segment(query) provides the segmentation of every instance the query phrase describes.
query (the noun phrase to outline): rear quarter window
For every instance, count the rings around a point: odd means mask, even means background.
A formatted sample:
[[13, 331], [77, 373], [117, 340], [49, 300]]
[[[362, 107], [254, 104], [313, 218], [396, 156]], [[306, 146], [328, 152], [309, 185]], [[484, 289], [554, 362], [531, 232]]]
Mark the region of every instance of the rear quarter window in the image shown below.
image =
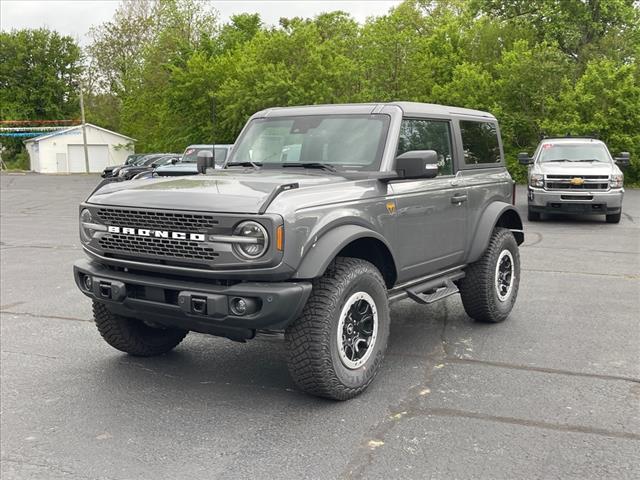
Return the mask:
[[501, 154], [497, 127], [496, 123], [490, 122], [460, 120], [460, 126], [464, 155], [464, 164], [469, 165], [492, 164], [499, 164], [501, 160]]

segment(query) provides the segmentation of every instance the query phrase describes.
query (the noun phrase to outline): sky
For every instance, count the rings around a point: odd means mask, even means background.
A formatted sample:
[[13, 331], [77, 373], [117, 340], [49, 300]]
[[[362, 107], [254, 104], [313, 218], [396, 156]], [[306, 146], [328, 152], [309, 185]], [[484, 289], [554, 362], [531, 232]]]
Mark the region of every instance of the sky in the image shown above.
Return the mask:
[[[119, 0], [0, 0], [0, 29], [4, 30], [46, 27], [77, 39], [81, 45], [86, 45], [89, 41], [87, 34], [91, 26], [100, 24], [111, 19], [119, 3]], [[364, 22], [367, 17], [385, 14], [390, 8], [400, 3], [400, 0], [352, 0], [348, 1], [328, 0], [309, 0], [305, 1], [267, 0], [260, 1], [246, 0], [214, 0], [210, 2], [218, 12], [223, 22], [228, 20], [231, 15], [242, 13], [259, 13], [264, 23], [276, 26], [280, 17], [312, 17], [322, 12], [336, 10], [348, 11], [358, 22]]]

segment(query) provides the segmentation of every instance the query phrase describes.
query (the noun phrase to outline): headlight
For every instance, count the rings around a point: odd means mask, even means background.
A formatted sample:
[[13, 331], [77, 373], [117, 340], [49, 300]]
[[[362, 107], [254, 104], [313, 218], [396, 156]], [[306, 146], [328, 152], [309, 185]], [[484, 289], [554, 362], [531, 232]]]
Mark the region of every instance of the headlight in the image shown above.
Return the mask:
[[124, 177], [126, 175], [127, 171], [128, 170], [121, 169], [118, 173], [118, 177]]
[[80, 231], [81, 239], [85, 242], [89, 242], [92, 238], [94, 233], [94, 229], [88, 228], [93, 225], [93, 218], [91, 212], [87, 209], [83, 209], [80, 215]]
[[257, 222], [253, 221], [244, 221], [236, 226], [232, 235], [239, 237], [237, 242], [233, 244], [234, 251], [241, 257], [247, 259], [256, 259], [263, 255], [267, 250], [269, 242], [268, 234], [265, 228]]
[[610, 182], [610, 187], [613, 188], [621, 188], [623, 185], [624, 174], [615, 174], [611, 175]]
[[544, 187], [544, 176], [541, 174], [531, 174], [529, 178], [529, 185], [533, 187], [537, 187], [541, 188]]

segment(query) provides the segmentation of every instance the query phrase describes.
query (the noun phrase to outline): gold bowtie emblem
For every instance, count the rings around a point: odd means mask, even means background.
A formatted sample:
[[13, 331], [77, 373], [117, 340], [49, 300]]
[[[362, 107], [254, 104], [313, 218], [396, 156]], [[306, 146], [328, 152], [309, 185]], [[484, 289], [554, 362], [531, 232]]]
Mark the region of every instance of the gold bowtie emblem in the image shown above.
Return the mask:
[[575, 186], [579, 186], [584, 184], [584, 179], [579, 177], [575, 177], [570, 180], [570, 184]]

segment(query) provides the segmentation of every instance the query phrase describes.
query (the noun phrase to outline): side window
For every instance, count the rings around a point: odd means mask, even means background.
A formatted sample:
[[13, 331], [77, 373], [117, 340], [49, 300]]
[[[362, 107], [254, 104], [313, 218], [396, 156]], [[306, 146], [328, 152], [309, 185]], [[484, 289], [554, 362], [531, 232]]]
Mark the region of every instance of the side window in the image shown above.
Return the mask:
[[469, 165], [491, 163], [499, 163], [501, 158], [496, 123], [473, 121], [460, 121], [460, 125], [464, 154], [464, 158], [465, 164]]
[[452, 154], [451, 137], [449, 123], [444, 121], [417, 119], [403, 119], [400, 130], [397, 155], [413, 150], [436, 150], [439, 159], [438, 166], [438, 175], [453, 175]]

